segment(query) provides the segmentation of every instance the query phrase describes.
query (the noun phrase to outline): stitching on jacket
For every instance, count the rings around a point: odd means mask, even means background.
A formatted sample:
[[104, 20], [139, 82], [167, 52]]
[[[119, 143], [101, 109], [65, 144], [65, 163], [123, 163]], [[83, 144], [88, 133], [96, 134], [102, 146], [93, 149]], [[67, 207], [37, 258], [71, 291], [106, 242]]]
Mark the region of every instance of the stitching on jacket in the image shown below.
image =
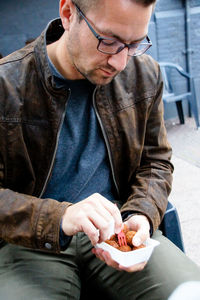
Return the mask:
[[22, 58], [16, 58], [18, 59], [11, 60], [4, 62], [0, 63], [0, 65], [5, 65], [11, 63], [17, 62], [22, 60], [28, 56], [34, 53], [34, 50], [28, 53], [24, 56], [20, 57]]
[[0, 117], [0, 123], [11, 123], [22, 124], [26, 124], [38, 126], [42, 124], [46, 125], [47, 126], [48, 126], [48, 122], [44, 120], [24, 120], [20, 118], [8, 118]]
[[137, 101], [135, 101], [131, 104], [123, 107], [124, 108], [118, 109], [113, 110], [113, 112], [117, 112], [122, 111], [128, 109], [126, 108], [134, 107], [139, 103], [146, 101], [148, 101], [148, 99], [152, 99], [156, 96], [154, 95], [147, 97], [142, 99], [141, 101], [141, 99]]

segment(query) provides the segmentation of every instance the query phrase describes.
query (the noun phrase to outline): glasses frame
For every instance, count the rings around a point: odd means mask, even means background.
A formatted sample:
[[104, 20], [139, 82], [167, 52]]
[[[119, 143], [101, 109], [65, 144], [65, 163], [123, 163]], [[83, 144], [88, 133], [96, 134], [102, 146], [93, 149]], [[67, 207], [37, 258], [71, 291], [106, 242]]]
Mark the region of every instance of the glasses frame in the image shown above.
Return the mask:
[[[147, 35], [146, 38], [147, 42], [137, 42], [129, 44], [117, 40], [119, 42], [122, 46], [118, 48], [118, 49], [115, 53], [103, 51], [104, 50], [99, 49], [100, 45], [103, 40], [107, 40], [114, 41], [117, 39], [101, 36], [96, 32], [87, 19], [79, 7], [74, 3], [75, 6], [77, 10], [80, 15], [85, 21], [91, 31], [98, 41], [97, 50], [102, 53], [107, 54], [113, 55], [117, 54], [123, 50], [124, 48], [128, 48], [128, 56], [139, 56], [145, 53], [152, 45], [152, 43], [149, 37]], [[130, 55], [129, 53], [129, 49], [134, 45], [146, 45], [146, 47], [142, 53]]]

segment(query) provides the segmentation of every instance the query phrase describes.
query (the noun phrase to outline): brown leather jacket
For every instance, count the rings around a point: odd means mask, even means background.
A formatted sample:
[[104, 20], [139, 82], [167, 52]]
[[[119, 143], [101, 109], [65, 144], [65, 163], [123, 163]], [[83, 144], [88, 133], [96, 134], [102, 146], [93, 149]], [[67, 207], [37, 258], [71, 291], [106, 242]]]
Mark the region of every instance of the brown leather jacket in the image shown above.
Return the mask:
[[[62, 216], [69, 203], [63, 203], [50, 199], [40, 199], [51, 175], [61, 126], [65, 112], [69, 91], [55, 88], [52, 76], [47, 62], [46, 43], [50, 43], [58, 39], [64, 31], [58, 18], [52, 22], [36, 41], [22, 49], [0, 60], [0, 238], [8, 242], [39, 249], [46, 249], [47, 245], [51, 244], [51, 251], [59, 252], [59, 229]], [[110, 160], [114, 180], [118, 190], [120, 200], [123, 204], [122, 212], [131, 211], [143, 213], [149, 218], [154, 230], [159, 226], [167, 205], [167, 198], [171, 188], [173, 166], [170, 164], [171, 149], [167, 141], [163, 118], [162, 88], [163, 84], [158, 64], [150, 56], [144, 55], [131, 60], [125, 70], [118, 75], [109, 85], [96, 87], [93, 98], [95, 110], [102, 129]]]

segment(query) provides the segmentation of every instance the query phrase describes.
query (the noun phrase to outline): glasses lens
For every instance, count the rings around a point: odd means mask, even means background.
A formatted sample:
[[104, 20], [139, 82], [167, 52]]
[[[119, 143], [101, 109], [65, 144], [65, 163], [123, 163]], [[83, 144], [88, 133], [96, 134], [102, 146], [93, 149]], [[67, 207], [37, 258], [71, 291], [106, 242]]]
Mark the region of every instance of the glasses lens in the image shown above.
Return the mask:
[[130, 45], [129, 49], [129, 53], [127, 53], [131, 56], [138, 56], [143, 54], [149, 49], [150, 45], [151, 44], [145, 43], [137, 43], [139, 44], [134, 44]]
[[[107, 54], [116, 54], [123, 50], [126, 46], [125, 44], [117, 40], [111, 39], [101, 39], [97, 48], [100, 51]], [[151, 44], [152, 43], [149, 43], [145, 40], [144, 42], [138, 43], [129, 44], [128, 47], [129, 50], [128, 55], [131, 56], [138, 56], [143, 54], [150, 48]]]
[[98, 50], [105, 53], [110, 54], [115, 54], [120, 51], [120, 50], [124, 48], [124, 44], [116, 40], [112, 39], [102, 39], [99, 44], [98, 46]]

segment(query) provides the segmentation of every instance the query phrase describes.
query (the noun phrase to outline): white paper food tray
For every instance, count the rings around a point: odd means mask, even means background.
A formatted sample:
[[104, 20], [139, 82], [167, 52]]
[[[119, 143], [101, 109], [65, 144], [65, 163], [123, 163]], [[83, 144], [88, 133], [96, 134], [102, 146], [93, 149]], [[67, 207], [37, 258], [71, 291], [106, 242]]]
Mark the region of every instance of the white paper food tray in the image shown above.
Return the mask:
[[154, 239], [148, 238], [145, 243], [146, 247], [139, 249], [127, 252], [123, 252], [115, 248], [104, 242], [100, 243], [101, 244], [96, 244], [95, 248], [100, 248], [104, 250], [109, 252], [113, 260], [114, 260], [124, 267], [129, 267], [142, 262], [148, 261], [155, 247], [159, 245], [160, 243]]

